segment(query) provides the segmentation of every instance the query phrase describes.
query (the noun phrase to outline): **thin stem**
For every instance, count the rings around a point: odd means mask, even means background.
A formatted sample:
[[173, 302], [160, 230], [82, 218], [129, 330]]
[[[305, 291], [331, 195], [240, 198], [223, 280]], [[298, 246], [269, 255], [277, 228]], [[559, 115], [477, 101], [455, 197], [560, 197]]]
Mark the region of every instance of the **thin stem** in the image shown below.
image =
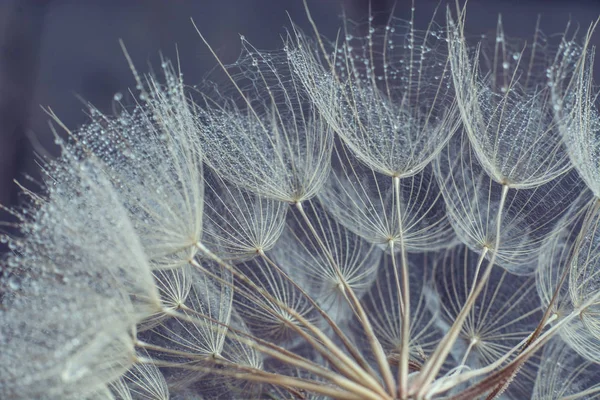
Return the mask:
[[[399, 392], [398, 392], [400, 399], [405, 400], [408, 395], [409, 354], [410, 324], [410, 290], [408, 264], [403, 230], [402, 215], [400, 200], [400, 177], [393, 177], [393, 183], [395, 194], [396, 209], [398, 224], [398, 240], [400, 249], [401, 259], [402, 290], [401, 290], [404, 309], [402, 316], [402, 325], [401, 342], [399, 360]], [[392, 252], [392, 258], [396, 257]], [[395, 262], [394, 267], [396, 271]], [[397, 272], [395, 274], [397, 278]]]
[[485, 247], [481, 250], [475, 270], [473, 281], [471, 288], [467, 297], [468, 298], [472, 296], [476, 288], [478, 278], [481, 271], [481, 267], [489, 251], [489, 247]]
[[364, 330], [374, 356], [378, 365], [389, 394], [393, 396], [396, 392], [395, 388], [395, 384], [391, 370], [384, 351], [379, 341], [376, 337], [372, 326], [359, 300], [351, 287], [347, 283], [342, 275], [338, 265], [330, 251], [330, 249], [325, 245], [305, 212], [301, 202], [296, 202], [296, 207], [300, 213], [312, 234], [338, 275], [338, 277], [342, 283], [344, 288], [344, 293], [357, 316]]
[[431, 383], [437, 375], [458, 337], [463, 325], [477, 298], [486, 285], [492, 270], [499, 249], [502, 217], [502, 215], [507, 195], [509, 189], [508, 185], [503, 185], [496, 221], [496, 235], [493, 252], [490, 260], [480, 280], [475, 288], [470, 294], [460, 312], [449, 331], [442, 340], [431, 357], [426, 363], [419, 376], [411, 388], [411, 394], [415, 394], [418, 399], [422, 399], [428, 391]]
[[474, 346], [476, 345], [478, 341], [476, 339], [472, 339], [469, 343], [469, 344], [462, 359], [460, 363], [460, 366], [464, 366], [469, 355]]
[[[398, 295], [398, 302], [401, 315], [401, 319], [400, 322], [402, 322], [404, 317], [405, 309], [404, 302], [402, 294], [403, 290], [401, 286], [401, 278], [395, 255], [395, 248], [394, 241], [390, 239], [389, 245], [391, 256], [392, 266], [394, 273], [394, 281]], [[402, 329], [400, 333], [402, 336]]]
[[561, 397], [561, 400], [568, 400], [587, 399], [593, 398], [595, 397], [591, 395], [597, 395], [600, 391], [600, 386], [596, 386], [582, 391], [578, 393], [572, 395]]

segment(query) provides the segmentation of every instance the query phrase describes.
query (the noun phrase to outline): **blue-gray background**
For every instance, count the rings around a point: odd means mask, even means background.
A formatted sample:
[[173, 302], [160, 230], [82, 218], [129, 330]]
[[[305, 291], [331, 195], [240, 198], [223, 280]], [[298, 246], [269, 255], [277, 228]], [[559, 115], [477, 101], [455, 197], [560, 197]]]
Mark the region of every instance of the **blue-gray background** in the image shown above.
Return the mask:
[[[56, 154], [57, 150], [48, 123], [49, 119], [40, 106], [51, 107], [68, 127], [74, 128], [86, 121], [85, 108], [78, 96], [89, 101], [105, 112], [110, 112], [114, 94], [134, 86], [133, 78], [118, 43], [119, 37], [123, 40], [140, 72], [160, 64], [159, 51], [169, 58], [174, 58], [177, 44], [186, 84], [197, 84], [216, 63], [193, 29], [190, 18], [194, 19], [199, 28], [226, 63], [235, 61], [240, 49], [239, 35], [243, 34], [256, 48], [271, 49], [279, 47], [290, 18], [305, 31], [310, 31], [301, 0], [0, 0], [0, 204], [10, 207], [19, 204], [19, 191], [13, 180], [22, 180], [26, 175], [39, 176], [36, 154]], [[600, 1], [568, 0], [470, 0], [468, 9], [467, 30], [473, 34], [494, 32], [498, 14], [502, 12], [506, 35], [530, 37], [540, 14], [542, 30], [547, 33], [561, 32], [569, 20], [585, 29], [600, 15]], [[396, 4], [396, 16], [408, 18], [411, 1], [403, 0], [308, 0], [309, 7], [322, 33], [333, 39], [339, 27], [342, 10], [353, 19], [364, 19], [370, 7], [374, 12], [387, 12]], [[416, 21], [428, 21], [435, 6], [440, 6], [442, 15], [446, 3], [435, 0], [416, 0]], [[12, 220], [9, 215], [0, 210], [0, 221]]]

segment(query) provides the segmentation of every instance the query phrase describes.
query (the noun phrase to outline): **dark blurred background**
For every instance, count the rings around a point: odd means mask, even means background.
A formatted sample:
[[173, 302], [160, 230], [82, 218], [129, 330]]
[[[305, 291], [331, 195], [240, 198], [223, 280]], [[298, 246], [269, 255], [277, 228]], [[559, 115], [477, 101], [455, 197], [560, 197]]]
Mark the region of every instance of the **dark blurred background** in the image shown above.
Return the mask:
[[[240, 51], [240, 33], [259, 49], [272, 49], [280, 47], [290, 18], [306, 32], [310, 31], [302, 0], [0, 0], [0, 204], [11, 208], [19, 204], [19, 190], [13, 180], [25, 180], [26, 176], [39, 177], [36, 154], [50, 156], [58, 152], [48, 123], [49, 117], [40, 107], [50, 107], [68, 127], [74, 128], [86, 121], [85, 107], [79, 97], [91, 102], [101, 110], [110, 113], [115, 93], [124, 93], [135, 84], [118, 42], [119, 37], [123, 40], [137, 68], [143, 73], [153, 66], [158, 71], [160, 63], [159, 51], [171, 60], [175, 58], [177, 46], [186, 83], [191, 84], [199, 83], [216, 62], [193, 29], [190, 18], [194, 19], [200, 30], [225, 63], [235, 61]], [[471, 0], [468, 7], [467, 30], [473, 35], [494, 32], [498, 13], [502, 13], [506, 35], [529, 38], [534, 31], [537, 18], [541, 14], [541, 29], [548, 34], [563, 31], [568, 21], [580, 25], [583, 32], [600, 14], [600, 1], [567, 0]], [[355, 20], [365, 19], [370, 10], [386, 15], [395, 5], [395, 15], [409, 19], [411, 0], [307, 0], [310, 10], [321, 32], [334, 39], [340, 25], [342, 11]], [[416, 22], [427, 22], [437, 6], [442, 19], [446, 2], [437, 0], [416, 0]], [[11, 216], [0, 209], [0, 221], [11, 221]], [[12, 228], [0, 226], [0, 234]]]

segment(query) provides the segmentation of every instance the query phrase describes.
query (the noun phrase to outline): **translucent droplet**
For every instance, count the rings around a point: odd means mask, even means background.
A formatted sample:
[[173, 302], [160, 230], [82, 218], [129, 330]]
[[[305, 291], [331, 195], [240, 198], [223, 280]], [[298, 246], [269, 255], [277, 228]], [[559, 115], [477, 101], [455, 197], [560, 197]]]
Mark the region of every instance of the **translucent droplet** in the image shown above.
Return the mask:
[[21, 287], [21, 283], [19, 278], [13, 275], [8, 280], [8, 285], [10, 289], [15, 290], [19, 290]]
[[114, 94], [113, 99], [115, 101], [121, 101], [123, 97], [122, 93], [118, 92]]
[[63, 372], [62, 371], [61, 377], [64, 382], [73, 382], [81, 378], [86, 374], [89, 373], [89, 368], [88, 368], [77, 363], [73, 363], [69, 362], [69, 363]]

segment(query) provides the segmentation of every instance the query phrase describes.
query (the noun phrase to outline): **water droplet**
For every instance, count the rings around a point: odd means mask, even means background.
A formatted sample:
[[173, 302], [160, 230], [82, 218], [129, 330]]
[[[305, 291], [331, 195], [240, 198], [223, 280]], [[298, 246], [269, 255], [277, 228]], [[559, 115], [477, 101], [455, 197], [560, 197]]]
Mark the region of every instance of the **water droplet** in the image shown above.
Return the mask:
[[18, 290], [21, 288], [21, 284], [20, 280], [17, 276], [13, 275], [8, 280], [8, 285], [10, 289], [14, 290]]
[[114, 94], [113, 99], [113, 100], [119, 102], [117, 101], [121, 101], [123, 97], [122, 93], [118, 92]]

